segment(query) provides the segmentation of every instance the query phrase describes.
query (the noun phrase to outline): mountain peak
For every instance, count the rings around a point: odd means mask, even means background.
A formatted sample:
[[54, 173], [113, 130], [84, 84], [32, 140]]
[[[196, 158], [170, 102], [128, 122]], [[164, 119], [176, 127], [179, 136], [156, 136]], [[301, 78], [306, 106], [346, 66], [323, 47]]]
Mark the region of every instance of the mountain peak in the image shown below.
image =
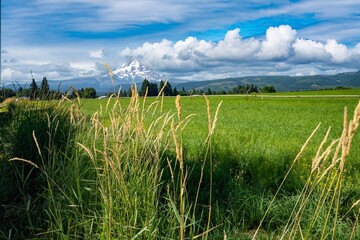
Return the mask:
[[139, 61], [135, 59], [136, 60], [132, 60], [130, 63], [130, 65], [135, 66], [140, 66], [140, 62]]
[[130, 67], [130, 68], [132, 67], [136, 69], [137, 68], [141, 68], [139, 67], [143, 65], [139, 62], [139, 61], [135, 59], [135, 60], [130, 61], [126, 62], [123, 64], [122, 64], [120, 68]]
[[114, 75], [118, 75], [120, 78], [126, 75], [132, 77], [133, 79], [137, 76], [146, 78], [146, 75], [151, 75], [152, 71], [145, 66], [141, 64], [138, 60], [133, 60], [130, 62], [124, 63], [122, 66], [114, 70], [113, 73]]
[[[121, 67], [116, 68], [112, 71], [115, 84], [132, 83], [140, 83], [145, 79], [150, 80], [148, 81], [158, 82], [158, 81], [167, 79], [169, 78], [165, 76], [154, 71], [153, 71], [146, 66], [141, 63], [137, 60], [135, 59], [133, 60], [125, 63], [120, 66]], [[105, 85], [111, 83], [107, 80], [109, 80], [109, 76], [110, 75], [106, 74], [99, 78], [101, 78], [100, 82]]]

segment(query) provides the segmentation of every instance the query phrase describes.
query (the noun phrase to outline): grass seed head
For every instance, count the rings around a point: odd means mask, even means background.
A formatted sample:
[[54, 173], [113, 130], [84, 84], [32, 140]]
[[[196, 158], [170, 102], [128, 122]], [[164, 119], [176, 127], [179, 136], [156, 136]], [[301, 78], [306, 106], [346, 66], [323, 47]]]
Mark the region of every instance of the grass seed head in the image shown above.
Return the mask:
[[177, 95], [175, 100], [177, 111], [178, 119], [181, 120], [181, 108], [180, 95]]

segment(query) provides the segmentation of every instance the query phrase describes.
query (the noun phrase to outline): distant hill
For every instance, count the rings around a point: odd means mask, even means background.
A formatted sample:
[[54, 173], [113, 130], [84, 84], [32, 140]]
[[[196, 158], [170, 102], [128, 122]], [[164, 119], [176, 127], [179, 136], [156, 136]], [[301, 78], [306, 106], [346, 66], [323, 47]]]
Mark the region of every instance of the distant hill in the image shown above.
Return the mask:
[[191, 81], [173, 84], [177, 89], [181, 89], [183, 87], [187, 90], [193, 89], [206, 91], [208, 89], [219, 91], [220, 90], [230, 90], [239, 85], [254, 84], [260, 87], [263, 87], [267, 85], [273, 85], [277, 91], [288, 91], [309, 90], [313, 90], [329, 88], [334, 88], [340, 86], [354, 88], [360, 88], [360, 71], [356, 72], [350, 72], [333, 75], [296, 76], [257, 76], [241, 77], [220, 79], [201, 81]]
[[[181, 80], [168, 76], [163, 75], [153, 71], [136, 60], [125, 63], [122, 66], [112, 69], [114, 83], [112, 81], [108, 71], [101, 72], [91, 77], [83, 77], [60, 81], [47, 79], [51, 89], [67, 90], [72, 86], [77, 89], [92, 87], [96, 89], [99, 94], [103, 94], [108, 92], [116, 91], [120, 88], [124, 90], [128, 90], [132, 83], [136, 83], [140, 88], [142, 82], [145, 78], [150, 81], [155, 82], [168, 79], [171, 85], [179, 90], [183, 88], [188, 91], [192, 89], [207, 91], [209, 89], [217, 91], [223, 90], [228, 91], [239, 85], [252, 84], [256, 85], [261, 88], [267, 85], [273, 85], [278, 92], [290, 91], [313, 90], [338, 87], [338, 86], [354, 88], [360, 88], [360, 71], [343, 73], [332, 75], [298, 76], [256, 76], [240, 77], [220, 79], [200, 81], [185, 80]], [[30, 83], [18, 85], [8, 84], [4, 86], [10, 88], [28, 87]], [[37, 84], [40, 84], [40, 79]]]

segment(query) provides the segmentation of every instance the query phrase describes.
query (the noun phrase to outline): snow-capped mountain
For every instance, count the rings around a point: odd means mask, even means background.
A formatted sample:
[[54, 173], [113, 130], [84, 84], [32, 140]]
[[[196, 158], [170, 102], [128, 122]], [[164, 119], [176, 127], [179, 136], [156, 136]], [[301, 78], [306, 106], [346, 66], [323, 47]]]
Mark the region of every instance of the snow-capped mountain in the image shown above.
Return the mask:
[[164, 80], [176, 81], [176, 78], [170, 78], [167, 76], [153, 71], [146, 66], [141, 64], [138, 60], [133, 60], [133, 61], [125, 63], [119, 67], [115, 68], [111, 71], [113, 75], [114, 84], [108, 71], [104, 68], [104, 72], [99, 72], [93, 76], [83, 77], [65, 80], [48, 80], [51, 89], [58, 89], [64, 91], [69, 90], [70, 86], [72, 86], [77, 89], [89, 87], [93, 87], [98, 91], [104, 93], [113, 91], [114, 87], [116, 91], [121, 87], [123, 89], [128, 89], [134, 82], [140, 87], [144, 79], [154, 82], [158, 82], [161, 80], [166, 81]]
[[[146, 66], [141, 64], [138, 60], [134, 60], [130, 62], [125, 63], [121, 66], [112, 70], [113, 77], [115, 86], [116, 85], [136, 83], [141, 83], [145, 79], [156, 82], [168, 79], [168, 77], [164, 75], [155, 72], [151, 70]], [[107, 71], [98, 78], [102, 88], [108, 86], [112, 86], [111, 76]]]

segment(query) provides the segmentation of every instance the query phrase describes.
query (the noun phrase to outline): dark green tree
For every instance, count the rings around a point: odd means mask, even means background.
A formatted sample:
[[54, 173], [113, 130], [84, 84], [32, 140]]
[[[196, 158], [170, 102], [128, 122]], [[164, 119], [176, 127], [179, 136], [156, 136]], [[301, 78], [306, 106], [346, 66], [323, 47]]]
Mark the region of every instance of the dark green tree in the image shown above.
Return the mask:
[[29, 95], [30, 99], [37, 99], [39, 91], [39, 89], [37, 83], [36, 84], [35, 79], [32, 79], [32, 83], [30, 84], [29, 91]]
[[183, 86], [179, 94], [182, 96], [187, 96], [188, 94], [184, 87]]
[[262, 88], [262, 92], [267, 93], [275, 93], [276, 91], [274, 86], [265, 86]]
[[82, 89], [78, 90], [78, 95], [79, 93], [80, 97], [84, 97], [84, 88], [80, 88]]
[[166, 84], [164, 88], [163, 92], [165, 96], [171, 96], [175, 95], [173, 93], [172, 87], [169, 82], [168, 80], [165, 84]]
[[235, 94], [249, 94], [255, 92], [259, 92], [259, 88], [256, 85], [252, 84], [248, 84], [244, 85], [239, 85], [235, 87], [231, 90], [228, 92]]
[[149, 83], [148, 90], [148, 96], [157, 96], [159, 92], [158, 89], [158, 85], [155, 83]]
[[173, 95], [175, 96], [179, 95], [179, 93], [176, 87], [173, 89]]
[[97, 94], [95, 89], [93, 88], [86, 88], [82, 90], [84, 91], [83, 92], [81, 96], [84, 98], [96, 98]]
[[11, 90], [13, 89], [7, 88], [2, 88], [0, 91], [0, 102], [1, 102], [8, 98], [12, 97], [16, 95], [15, 91]]
[[41, 84], [40, 93], [40, 98], [44, 100], [44, 99], [48, 99], [49, 97], [50, 90], [48, 82], [46, 77], [43, 77]]
[[146, 90], [149, 86], [150, 84], [148, 80], [147, 79], [143, 79], [145, 80], [142, 82], [141, 88], [139, 94], [141, 96], [145, 96], [146, 92]]
[[159, 93], [163, 88], [163, 92], [160, 93], [163, 94], [166, 96], [173, 96], [174, 94], [171, 86], [169, 82], [170, 81], [168, 81], [164, 83], [165, 82], [161, 80], [159, 86]]
[[[165, 84], [163, 80], [161, 80], [159, 84], [159, 92], [163, 89], [164, 85]], [[162, 93], [161, 92], [161, 94], [162, 94]]]

